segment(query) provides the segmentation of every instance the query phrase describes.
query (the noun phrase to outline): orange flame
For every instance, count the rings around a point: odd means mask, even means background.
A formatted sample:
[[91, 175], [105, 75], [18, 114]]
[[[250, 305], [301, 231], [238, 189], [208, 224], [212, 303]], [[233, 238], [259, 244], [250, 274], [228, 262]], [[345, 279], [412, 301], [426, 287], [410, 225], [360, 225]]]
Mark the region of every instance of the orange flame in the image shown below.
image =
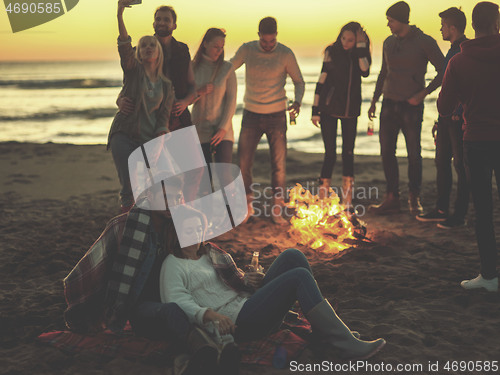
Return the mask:
[[317, 249], [328, 254], [336, 254], [353, 245], [344, 243], [345, 239], [356, 239], [354, 236], [355, 227], [351, 222], [348, 215], [340, 203], [339, 198], [335, 192], [330, 188], [330, 197], [322, 199], [305, 189], [300, 184], [296, 184], [296, 186], [289, 191], [290, 201], [288, 207], [295, 208], [295, 216], [290, 220], [291, 225], [289, 232], [293, 238], [297, 238], [298, 242], [313, 249]]

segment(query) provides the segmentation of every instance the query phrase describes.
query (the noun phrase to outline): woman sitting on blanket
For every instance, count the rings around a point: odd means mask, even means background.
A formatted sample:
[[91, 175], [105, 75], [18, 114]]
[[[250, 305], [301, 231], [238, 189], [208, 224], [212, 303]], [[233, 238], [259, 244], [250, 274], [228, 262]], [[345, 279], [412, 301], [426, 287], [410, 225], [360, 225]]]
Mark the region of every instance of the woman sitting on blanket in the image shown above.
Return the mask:
[[202, 213], [183, 205], [175, 215], [182, 218], [176, 228], [179, 244], [173, 246], [173, 254], [168, 255], [163, 264], [160, 273], [160, 295], [162, 302], [175, 302], [186, 314], [191, 322], [202, 326], [209, 322], [217, 322], [220, 334], [233, 334], [237, 342], [263, 338], [281, 323], [286, 314], [297, 300], [316, 336], [338, 351], [343, 359], [365, 359], [371, 357], [385, 345], [385, 340], [381, 338], [374, 341], [364, 341], [357, 338], [337, 315], [327, 300], [324, 299], [313, 276], [308, 260], [299, 250], [289, 249], [280, 254], [270, 267], [267, 273], [253, 272], [244, 273], [237, 267], [229, 254], [210, 243], [203, 242], [206, 225], [206, 218]]

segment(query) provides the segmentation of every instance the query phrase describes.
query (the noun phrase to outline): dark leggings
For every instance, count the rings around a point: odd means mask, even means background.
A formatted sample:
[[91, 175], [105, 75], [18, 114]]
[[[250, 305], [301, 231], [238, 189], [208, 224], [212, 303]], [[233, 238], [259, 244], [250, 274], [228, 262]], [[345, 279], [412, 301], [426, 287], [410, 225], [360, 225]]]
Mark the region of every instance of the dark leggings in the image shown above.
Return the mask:
[[[328, 115], [321, 115], [320, 123], [322, 136], [325, 148], [325, 153], [324, 160], [321, 172], [321, 178], [331, 178], [336, 161], [337, 156], [336, 149], [337, 127], [337, 121], [339, 118]], [[343, 176], [354, 176], [354, 150], [357, 127], [357, 118], [340, 118], [342, 131], [342, 156]]]

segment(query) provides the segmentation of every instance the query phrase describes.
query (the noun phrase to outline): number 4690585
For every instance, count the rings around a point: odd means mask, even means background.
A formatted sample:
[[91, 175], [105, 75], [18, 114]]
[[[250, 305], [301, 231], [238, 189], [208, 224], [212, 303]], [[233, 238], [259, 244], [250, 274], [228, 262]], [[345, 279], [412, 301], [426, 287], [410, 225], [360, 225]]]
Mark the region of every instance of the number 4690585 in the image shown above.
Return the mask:
[[54, 3], [9, 3], [6, 8], [7, 13], [22, 14], [51, 14], [53, 13], [58, 14], [62, 12], [62, 9], [59, 2]]

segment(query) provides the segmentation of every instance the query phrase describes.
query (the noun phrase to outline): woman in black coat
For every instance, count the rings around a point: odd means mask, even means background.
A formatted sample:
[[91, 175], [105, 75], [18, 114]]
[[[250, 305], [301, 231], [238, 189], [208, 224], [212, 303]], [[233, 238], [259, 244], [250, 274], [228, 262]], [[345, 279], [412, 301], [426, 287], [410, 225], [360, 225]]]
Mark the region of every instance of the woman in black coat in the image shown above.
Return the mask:
[[349, 209], [352, 204], [352, 200], [354, 180], [354, 149], [357, 125], [357, 118], [360, 114], [361, 98], [361, 77], [368, 77], [371, 63], [370, 46], [369, 38], [359, 23], [351, 22], [343, 26], [336, 41], [325, 49], [323, 65], [316, 88], [311, 120], [315, 126], [320, 127], [325, 147], [325, 156], [320, 178], [320, 198], [327, 197], [331, 181], [331, 177], [336, 160], [336, 148], [337, 126], [338, 119], [341, 120], [343, 142], [342, 147], [343, 174], [342, 197], [344, 205]]

